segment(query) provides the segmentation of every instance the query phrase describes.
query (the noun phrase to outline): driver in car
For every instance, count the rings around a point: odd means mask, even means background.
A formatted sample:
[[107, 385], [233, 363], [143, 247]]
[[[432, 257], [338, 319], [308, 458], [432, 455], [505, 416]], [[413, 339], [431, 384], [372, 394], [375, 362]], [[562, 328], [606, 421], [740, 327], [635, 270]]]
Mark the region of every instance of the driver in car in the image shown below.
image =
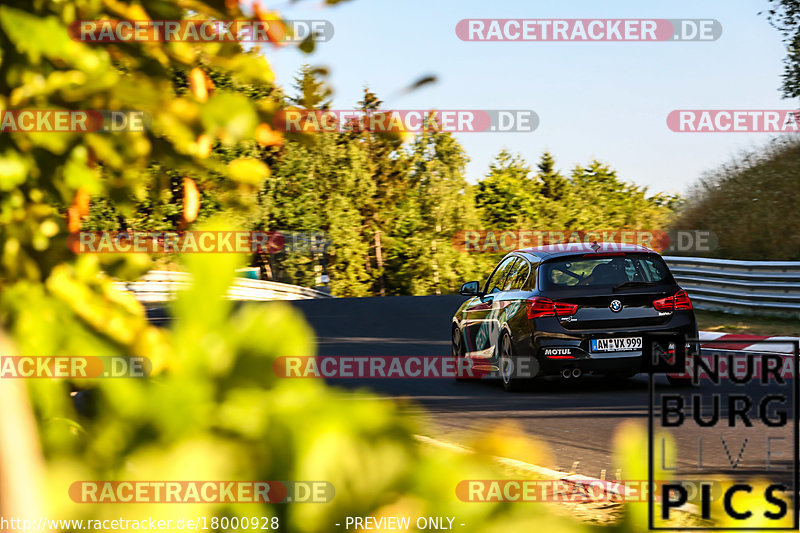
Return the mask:
[[599, 264], [594, 267], [591, 274], [584, 280], [579, 283], [579, 285], [616, 285], [623, 282], [628, 281], [628, 277], [625, 272], [623, 258], [615, 258], [608, 262]]

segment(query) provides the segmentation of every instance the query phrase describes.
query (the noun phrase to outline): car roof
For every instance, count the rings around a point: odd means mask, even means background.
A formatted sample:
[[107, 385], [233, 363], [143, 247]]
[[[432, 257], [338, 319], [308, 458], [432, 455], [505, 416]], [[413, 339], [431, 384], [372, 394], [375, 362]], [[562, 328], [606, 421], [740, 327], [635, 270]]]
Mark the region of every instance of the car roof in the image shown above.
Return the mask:
[[609, 242], [601, 243], [564, 243], [533, 247], [515, 250], [513, 253], [518, 253], [532, 255], [544, 260], [556, 257], [569, 256], [580, 254], [596, 254], [600, 255], [604, 253], [656, 253], [655, 251], [641, 245]]

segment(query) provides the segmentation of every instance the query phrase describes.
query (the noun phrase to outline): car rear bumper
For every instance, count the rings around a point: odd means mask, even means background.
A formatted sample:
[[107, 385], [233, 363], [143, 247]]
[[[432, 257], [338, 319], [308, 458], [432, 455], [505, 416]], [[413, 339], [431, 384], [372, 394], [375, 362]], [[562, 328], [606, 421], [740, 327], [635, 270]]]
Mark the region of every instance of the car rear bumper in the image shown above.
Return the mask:
[[540, 376], [553, 375], [560, 375], [564, 369], [579, 369], [584, 373], [636, 373], [646, 370], [642, 350], [623, 352], [591, 352], [591, 339], [619, 337], [640, 337], [651, 340], [655, 336], [666, 336], [676, 339], [696, 339], [698, 334], [696, 322], [692, 313], [685, 313], [680, 316], [676, 314], [669, 323], [658, 326], [623, 328], [613, 330], [569, 331], [563, 328], [553, 331], [536, 331], [528, 340], [527, 353], [534, 354], [538, 362]]
[[553, 358], [544, 355], [544, 349], [538, 358], [540, 371], [539, 376], [560, 375], [564, 369], [579, 369], [584, 373], [637, 373], [644, 370], [642, 352], [621, 352], [610, 354], [593, 354], [584, 352], [579, 349], [572, 349], [572, 358], [563, 357]]

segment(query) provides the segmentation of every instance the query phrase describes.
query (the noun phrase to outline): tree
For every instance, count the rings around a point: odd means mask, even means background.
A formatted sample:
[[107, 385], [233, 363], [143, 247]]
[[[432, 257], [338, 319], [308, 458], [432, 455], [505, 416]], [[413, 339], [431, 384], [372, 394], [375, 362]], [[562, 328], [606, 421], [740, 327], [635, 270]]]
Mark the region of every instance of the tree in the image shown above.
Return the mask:
[[[5, 250], [0, 272], [2, 287], [25, 280], [39, 282], [47, 280], [56, 266], [69, 257], [68, 265], [93, 263], [95, 269], [103, 268], [110, 274], [119, 274], [114, 265], [143, 263], [138, 259], [100, 256], [92, 259], [75, 257], [67, 246], [66, 233], [74, 230], [89, 213], [89, 197], [110, 199], [117, 217], [134, 218], [138, 201], [155, 205], [171, 195], [174, 179], [163, 170], [153, 177], [152, 170], [167, 169], [181, 178], [189, 176], [204, 190], [213, 183], [228, 190], [253, 191], [256, 175], [234, 172], [240, 161], [218, 158], [209, 149], [216, 142], [227, 147], [254, 137], [258, 128], [270, 123], [278, 104], [266, 97], [255, 101], [224, 87], [215, 87], [208, 73], [216, 72], [237, 84], [272, 84], [273, 76], [267, 60], [255, 50], [246, 52], [236, 43], [189, 43], [139, 42], [122, 45], [75, 42], [66, 27], [79, 16], [85, 19], [181, 19], [187, 14], [178, 3], [164, 2], [144, 7], [138, 3], [115, 2], [103, 3], [81, 0], [72, 3], [11, 1], [0, 7], [0, 41], [3, 47], [0, 80], [3, 108], [122, 109], [141, 111], [148, 119], [145, 131], [105, 132], [19, 132], [0, 135], [2, 165], [0, 209], [7, 217], [0, 228], [0, 247]], [[200, 2], [193, 2], [192, 13], [207, 19], [247, 18], [236, 3]], [[82, 210], [75, 208], [77, 198], [84, 198]], [[69, 212], [71, 227], [66, 224], [64, 213]]]
[[769, 0], [771, 6], [767, 12], [770, 23], [780, 31], [787, 48], [787, 54], [784, 60], [784, 70], [781, 89], [784, 97], [796, 98], [800, 96], [800, 0]]
[[546, 151], [542, 155], [537, 166], [538, 171], [537, 178], [541, 183], [540, 196], [536, 201], [537, 211], [535, 218], [541, 230], [550, 230], [571, 229], [568, 213], [568, 207], [572, 199], [573, 191], [570, 182], [555, 169], [555, 161], [551, 154]]
[[332, 91], [323, 81], [318, 78], [325, 72], [324, 69], [314, 68], [307, 64], [302, 66], [299, 74], [295, 79], [295, 83], [294, 87], [297, 94], [291, 98], [291, 102], [299, 106], [304, 109], [313, 110], [326, 110], [330, 108]]
[[[362, 206], [362, 212], [365, 224], [364, 235], [371, 237], [370, 253], [366, 258], [366, 268], [373, 281], [373, 294], [385, 295], [386, 290], [384, 235], [390, 233], [393, 222], [394, 206], [408, 193], [408, 163], [405, 152], [401, 149], [403, 141], [402, 132], [386, 131], [372, 131], [370, 127], [350, 133], [350, 140], [362, 146], [366, 153], [366, 171], [373, 183], [372, 194]], [[357, 104], [364, 113], [378, 113], [383, 102], [374, 93], [365, 87], [363, 99]]]
[[578, 165], [572, 171], [570, 179], [574, 192], [569, 207], [569, 229], [613, 230], [621, 228], [646, 229], [664, 229], [671, 211], [668, 207], [662, 206], [661, 196], [647, 197], [647, 188], [621, 181], [617, 176], [617, 172], [608, 165], [594, 159], [586, 165]]
[[543, 154], [537, 166], [538, 173], [531, 177], [529, 167], [520, 156], [514, 157], [504, 151], [499, 154], [486, 177], [477, 183], [476, 205], [487, 230], [604, 231], [626, 228], [652, 230], [664, 230], [677, 204], [676, 198], [661, 194], [648, 196], [647, 189], [622, 181], [609, 165], [595, 160], [585, 165], [577, 165], [566, 179], [556, 168], [554, 159], [548, 151]]
[[[35, 522], [44, 516], [115, 524], [117, 519], [186, 519], [186, 506], [144, 502], [86, 506], [69, 500], [69, 488], [80, 480], [327, 480], [335, 485], [335, 498], [330, 504], [299, 507], [264, 502], [249, 504], [191, 503], [193, 518], [206, 517], [211, 530], [219, 517], [244, 525], [269, 518], [269, 529], [310, 533], [325, 532], [347, 516], [377, 516], [392, 513], [425, 516], [463, 515], [476, 530], [498, 527], [513, 531], [537, 526], [552, 530], [588, 531], [588, 527], [551, 514], [543, 505], [532, 508], [490, 502], [477, 506], [456, 501], [452, 491], [462, 480], [500, 477], [503, 470], [480, 454], [457, 454], [441, 449], [420, 450], [418, 422], [395, 404], [360, 393], [357, 399], [314, 379], [280, 379], [275, 371], [280, 358], [314, 356], [313, 334], [298, 312], [286, 305], [235, 305], [225, 296], [242, 258], [232, 254], [187, 254], [186, 263], [194, 281], [169, 305], [173, 319], [169, 332], [149, 325], [139, 302], [116, 289], [102, 273], [118, 261], [136, 265], [140, 257], [75, 256], [67, 245], [63, 208], [69, 207], [69, 223], [80, 222], [87, 209], [87, 194], [102, 197], [126, 217], [144, 195], [171, 187], [171, 179], [150, 179], [154, 164], [209, 184], [230, 184], [225, 202], [241, 191], [244, 203], [269, 177], [269, 166], [254, 157], [241, 157], [248, 141], [269, 145], [277, 139], [265, 129], [276, 107], [273, 102], [207, 86], [207, 65], [228, 71], [235, 82], [255, 79], [272, 82], [267, 60], [232, 43], [128, 43], [123, 46], [88, 45], [70, 40], [67, 25], [76, 19], [243, 19], [238, 2], [33, 1], [9, 1], [0, 8], [0, 93], [3, 106], [85, 109], [119, 106], [148, 112], [153, 120], [147, 132], [0, 134], [0, 322], [14, 342], [0, 333], [3, 354], [31, 356], [110, 356], [143, 358], [151, 364], [148, 378], [69, 380], [61, 379], [0, 379], [0, 515]], [[362, 149], [331, 135], [319, 151], [297, 161], [324, 190], [315, 201], [342, 242], [361, 236], [357, 206], [373, 192]], [[359, 270], [348, 268], [367, 253], [354, 244], [335, 257], [342, 269], [343, 292], [362, 290]], [[525, 439], [513, 433], [480, 445], [486, 456], [501, 455]], [[93, 408], [79, 410], [69, 393], [73, 387], [93, 389]], [[183, 95], [173, 90], [174, 69], [191, 69], [190, 91]], [[222, 216], [204, 222], [203, 229], [234, 230]], [[218, 142], [232, 150], [220, 152], [209, 149]], [[642, 438], [623, 441], [641, 447]], [[319, 158], [333, 156], [324, 166]]]
[[797, 156], [800, 145], [796, 139], [778, 139], [757, 150], [742, 154], [716, 169], [707, 173], [692, 188], [685, 204], [681, 206], [673, 226], [679, 230], [709, 230], [717, 240], [715, 249], [690, 253], [739, 260], [800, 260], [800, 237], [795, 229], [800, 223], [800, 215], [795, 207], [800, 200], [797, 177], [800, 172], [800, 161]]
[[[374, 193], [374, 185], [368, 173], [367, 156], [363, 146], [350, 140], [346, 134], [336, 132], [314, 133], [306, 142], [288, 141], [284, 152], [267, 184], [266, 194], [270, 197], [273, 208], [270, 216], [269, 227], [276, 230], [325, 233], [332, 243], [328, 248], [330, 285], [333, 293], [339, 296], [364, 296], [369, 294], [372, 281], [365, 268], [365, 262], [369, 254], [369, 234], [365, 234], [365, 225], [362, 210]], [[282, 254], [278, 259], [278, 267], [283, 273], [283, 280], [303, 285], [314, 285], [319, 271], [319, 259], [305, 254]]]
[[398, 222], [392, 237], [395, 246], [390, 250], [391, 291], [409, 294], [438, 294], [454, 292], [466, 278], [476, 275], [477, 258], [455, 248], [451, 242], [455, 231], [475, 228], [478, 222], [470, 189], [463, 174], [468, 159], [463, 149], [451, 133], [430, 128], [417, 136], [409, 148], [410, 168], [409, 180], [411, 188], [407, 197], [400, 205], [398, 211]]
[[512, 156], [507, 150], [502, 150], [491, 164], [487, 176], [477, 183], [476, 202], [482, 220], [490, 229], [520, 229], [530, 225], [535, 216], [535, 206], [541, 185], [531, 173], [531, 169], [520, 155]]
[[565, 197], [568, 193], [569, 182], [555, 169], [555, 160], [549, 152], [545, 151], [542, 155], [537, 166], [538, 170], [537, 177], [541, 184], [540, 194], [546, 198], [557, 201]]

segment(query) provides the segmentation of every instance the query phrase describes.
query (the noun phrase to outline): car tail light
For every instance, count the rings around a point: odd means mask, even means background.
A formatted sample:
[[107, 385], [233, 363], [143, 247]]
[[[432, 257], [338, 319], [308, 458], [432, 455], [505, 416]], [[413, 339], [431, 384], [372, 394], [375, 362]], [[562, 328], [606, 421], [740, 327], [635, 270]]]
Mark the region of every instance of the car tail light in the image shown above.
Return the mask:
[[675, 310], [689, 310], [693, 309], [693, 305], [687, 293], [683, 290], [677, 292], [674, 296]]
[[575, 314], [578, 308], [577, 304], [561, 302], [555, 302], [549, 298], [541, 297], [531, 297], [526, 302], [526, 310], [528, 318], [531, 319], [547, 316], [569, 316]]
[[555, 308], [555, 314], [558, 316], [570, 316], [575, 314], [578, 308], [577, 304], [574, 304], [562, 302], [554, 302]]
[[537, 297], [531, 297], [526, 302], [526, 309], [527, 317], [530, 319], [546, 316], [555, 316], [555, 306], [553, 301], [549, 298]]
[[685, 310], [689, 310], [693, 309], [691, 301], [687, 294], [684, 290], [680, 290], [672, 296], [653, 301], [653, 307], [657, 310], [662, 311]]
[[674, 311], [674, 296], [664, 298], [653, 301], [653, 306], [656, 310], [661, 311]]
[[679, 291], [675, 293], [675, 309], [680, 310], [686, 310], [692, 308], [692, 300], [689, 299], [689, 295], [684, 291]]

